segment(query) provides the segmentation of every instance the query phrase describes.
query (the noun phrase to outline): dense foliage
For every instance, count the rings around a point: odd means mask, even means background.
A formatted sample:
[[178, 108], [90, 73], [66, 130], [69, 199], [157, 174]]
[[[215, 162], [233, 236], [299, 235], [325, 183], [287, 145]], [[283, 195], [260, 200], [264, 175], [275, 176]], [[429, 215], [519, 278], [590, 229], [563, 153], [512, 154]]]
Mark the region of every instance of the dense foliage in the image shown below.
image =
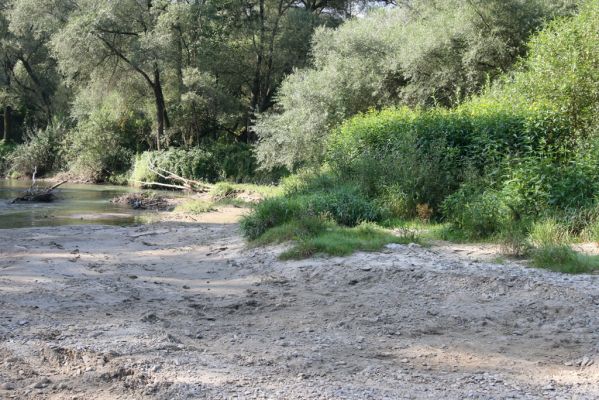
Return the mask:
[[[320, 26], [337, 26], [355, 13], [382, 2], [358, 0], [313, 1], [303, 0], [209, 1], [81, 0], [59, 0], [47, 2], [32, 0], [0, 0], [0, 102], [1, 114], [0, 138], [17, 143], [29, 141], [29, 131], [42, 132], [53, 121], [60, 121], [72, 131], [58, 150], [67, 152], [65, 164], [59, 166], [84, 179], [101, 180], [124, 171], [131, 164], [132, 156], [146, 150], [158, 150], [170, 147], [204, 148], [214, 141], [238, 142], [242, 148], [254, 140], [249, 128], [255, 115], [272, 107], [274, 93], [287, 73], [307, 65], [313, 31]], [[247, 152], [246, 164], [254, 162]]]
[[[391, 1], [341, 0], [328, 1], [294, 0], [217, 1], [65, 0], [42, 2], [31, 0], [0, 0], [0, 101], [3, 139], [20, 144], [32, 140], [28, 132], [44, 132], [49, 124], [59, 122], [68, 129], [55, 150], [61, 157], [51, 168], [68, 170], [74, 178], [97, 181], [123, 174], [132, 164], [134, 155], [177, 147], [193, 153], [198, 147], [219, 157], [223, 154], [214, 151], [214, 143], [228, 143], [230, 151], [241, 158], [227, 160], [226, 172], [217, 174], [235, 179], [277, 180], [283, 169], [321, 162], [327, 131], [356, 113], [391, 105], [452, 105], [511, 68], [516, 58], [526, 52], [525, 40], [547, 20], [574, 12], [576, 0], [455, 0], [440, 2], [432, 0]], [[26, 176], [25, 147], [20, 152], [18, 173]], [[254, 174], [256, 162], [265, 170], [278, 168], [273, 175]], [[259, 139], [255, 157], [245, 150]], [[39, 165], [45, 173], [56, 172]], [[40, 162], [32, 155], [31, 165]]]
[[347, 118], [360, 112], [392, 105], [453, 106], [462, 99], [477, 92], [489, 81], [508, 71], [518, 57], [525, 53], [527, 39], [548, 20], [558, 15], [568, 14], [572, 10], [570, 2], [547, 0], [494, 0], [476, 1], [454, 0], [440, 2], [423, 0], [410, 2], [393, 10], [375, 12], [367, 18], [353, 20], [336, 29], [321, 28], [314, 36], [312, 53], [313, 63], [311, 67], [298, 70], [285, 79], [278, 93], [275, 111], [261, 117], [254, 128], [259, 136], [258, 159], [265, 168], [283, 164], [289, 168], [321, 162], [327, 132]]
[[[535, 222], [552, 217], [568, 233], [577, 235], [594, 230], [599, 208], [599, 91], [599, 0], [586, 1], [578, 16], [558, 19], [532, 38], [529, 44], [530, 54], [515, 70], [490, 87], [481, 96], [474, 96], [454, 108], [393, 108], [359, 114], [331, 130], [326, 140], [324, 158], [326, 167], [318, 172], [290, 179], [295, 187], [307, 188], [312, 197], [349, 186], [380, 210], [379, 214], [358, 217], [366, 221], [430, 216], [448, 221], [470, 238], [482, 238], [497, 234], [512, 237], [527, 232], [534, 236]], [[296, 192], [291, 191], [282, 199], [270, 201], [284, 206], [277, 208], [266, 204], [247, 219], [251, 227], [262, 224], [270, 226], [289, 222], [289, 211], [297, 212]], [[255, 236], [255, 230], [245, 228], [249, 237]], [[360, 222], [353, 219], [349, 225]]]

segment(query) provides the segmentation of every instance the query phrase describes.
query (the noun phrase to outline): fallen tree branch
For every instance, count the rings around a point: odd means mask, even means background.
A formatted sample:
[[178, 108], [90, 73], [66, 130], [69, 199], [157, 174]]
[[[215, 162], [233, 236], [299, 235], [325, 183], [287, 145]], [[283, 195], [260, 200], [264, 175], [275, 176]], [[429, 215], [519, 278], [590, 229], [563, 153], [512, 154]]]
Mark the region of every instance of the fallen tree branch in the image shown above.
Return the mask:
[[147, 164], [150, 171], [166, 181], [180, 182], [180, 185], [160, 183], [161, 182], [148, 182], [132, 181], [132, 182], [150, 186], [158, 186], [183, 190], [187, 190], [195, 192], [204, 192], [211, 189], [212, 185], [199, 181], [185, 178], [172, 172], [151, 164]]
[[[54, 190], [68, 181], [61, 181], [48, 188], [40, 188], [34, 187], [34, 184], [20, 196], [12, 200], [9, 204], [13, 204], [21, 201], [32, 202], [50, 202], [54, 200]], [[33, 176], [35, 179], [35, 172]]]
[[198, 191], [191, 188], [185, 186], [169, 184], [166, 184], [158, 182], [148, 182], [144, 181], [130, 180], [130, 182], [137, 183], [146, 186], [157, 186], [176, 189], [183, 190], [185, 190]]

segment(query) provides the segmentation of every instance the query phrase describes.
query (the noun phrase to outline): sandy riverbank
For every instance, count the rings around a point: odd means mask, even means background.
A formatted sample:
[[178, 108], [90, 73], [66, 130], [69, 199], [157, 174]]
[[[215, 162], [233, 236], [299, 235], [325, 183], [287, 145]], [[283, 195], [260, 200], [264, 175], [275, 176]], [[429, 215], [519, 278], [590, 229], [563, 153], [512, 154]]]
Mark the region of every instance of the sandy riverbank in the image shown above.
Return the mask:
[[493, 264], [494, 249], [469, 246], [442, 245], [427, 249], [417, 246], [397, 246], [378, 253], [290, 262], [277, 261], [276, 255], [282, 248], [247, 249], [237, 230], [238, 210], [226, 214], [213, 213], [192, 221], [182, 219], [135, 227], [83, 226], [0, 230], [0, 398], [31, 399], [210, 399], [234, 398], [321, 399], [599, 398], [599, 276], [566, 276], [524, 267], [518, 263]]

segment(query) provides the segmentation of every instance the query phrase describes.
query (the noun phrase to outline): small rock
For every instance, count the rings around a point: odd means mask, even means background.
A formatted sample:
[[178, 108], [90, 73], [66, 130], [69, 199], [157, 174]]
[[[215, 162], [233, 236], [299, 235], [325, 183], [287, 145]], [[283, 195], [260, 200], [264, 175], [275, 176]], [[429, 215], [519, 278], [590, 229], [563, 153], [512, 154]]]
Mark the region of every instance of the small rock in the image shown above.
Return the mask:
[[29, 323], [29, 321], [25, 320], [20, 320], [22, 321], [18, 321], [18, 325], [23, 326]]
[[409, 362], [408, 359], [405, 358], [401, 360], [401, 363], [408, 363]]
[[404, 247], [404, 245], [392, 243], [385, 245], [385, 248], [392, 250], [396, 250], [403, 249]]
[[16, 387], [12, 384], [8, 382], [7, 382], [0, 384], [0, 389], [3, 390], [14, 390], [15, 388]]
[[158, 365], [155, 365], [151, 367], [150, 371], [155, 373], [156, 372], [157, 372], [162, 368]]
[[35, 383], [32, 387], [36, 389], [41, 389], [46, 387], [52, 382], [47, 378], [43, 378], [43, 379]]
[[190, 289], [190, 286], [186, 285], [183, 285], [182, 288], [188, 290], [186, 289]]

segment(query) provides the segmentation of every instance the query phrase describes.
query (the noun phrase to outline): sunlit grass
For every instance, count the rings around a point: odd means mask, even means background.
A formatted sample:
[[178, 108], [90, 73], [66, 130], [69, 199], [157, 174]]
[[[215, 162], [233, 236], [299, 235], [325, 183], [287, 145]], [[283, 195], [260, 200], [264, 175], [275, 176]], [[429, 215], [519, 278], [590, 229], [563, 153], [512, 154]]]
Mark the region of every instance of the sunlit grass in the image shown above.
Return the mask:
[[188, 200], [180, 204], [175, 208], [175, 212], [184, 213], [194, 215], [202, 214], [208, 212], [215, 211], [214, 203], [202, 200], [198, 200], [194, 199], [195, 200]]
[[262, 245], [273, 243], [293, 242], [293, 246], [281, 254], [280, 259], [299, 259], [311, 257], [320, 254], [324, 255], [341, 256], [349, 255], [357, 251], [379, 251], [386, 245], [391, 243], [406, 244], [418, 241], [418, 239], [414, 234], [396, 235], [374, 224], [364, 223], [352, 228], [340, 226], [332, 222], [316, 217], [311, 217], [301, 220], [295, 220], [268, 230], [251, 244]]
[[543, 268], [558, 272], [575, 274], [586, 273], [591, 273], [599, 270], [599, 256], [593, 255], [587, 255], [576, 251], [567, 245], [563, 244], [561, 245], [547, 245], [537, 248], [532, 251], [532, 265], [539, 268]]

